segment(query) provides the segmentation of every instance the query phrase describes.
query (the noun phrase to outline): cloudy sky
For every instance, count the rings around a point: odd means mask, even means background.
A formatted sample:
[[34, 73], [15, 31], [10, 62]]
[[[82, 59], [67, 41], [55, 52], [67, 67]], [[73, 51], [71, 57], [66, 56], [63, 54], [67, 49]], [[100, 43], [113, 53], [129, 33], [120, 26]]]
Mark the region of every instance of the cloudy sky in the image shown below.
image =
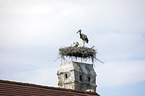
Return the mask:
[[103, 64], [96, 62], [94, 67], [98, 76], [97, 77], [97, 92], [103, 96], [145, 96], [145, 31], [145, 0], [0, 0], [0, 79], [7, 80], [30, 83], [39, 84], [39, 85], [56, 86], [57, 88], [57, 77], [56, 73], [59, 67], [60, 63], [60, 59], [54, 62], [55, 59], [57, 59], [60, 47], [69, 46], [74, 42], [78, 41], [81, 45], [82, 43], [79, 36], [76, 32], [80, 29], [88, 36], [89, 40], [89, 44], [86, 44], [87, 47], [95, 46], [95, 48], [98, 52], [97, 57], [106, 63]]

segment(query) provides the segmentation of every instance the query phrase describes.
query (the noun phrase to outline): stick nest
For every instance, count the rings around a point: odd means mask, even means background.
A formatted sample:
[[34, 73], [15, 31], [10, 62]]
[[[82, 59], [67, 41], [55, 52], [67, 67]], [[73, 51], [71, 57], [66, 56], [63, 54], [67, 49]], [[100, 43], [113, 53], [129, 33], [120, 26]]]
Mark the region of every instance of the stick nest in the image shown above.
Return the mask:
[[97, 53], [95, 49], [86, 47], [63, 47], [65, 48], [60, 48], [59, 51], [59, 55], [60, 53], [61, 57], [67, 56], [65, 57], [73, 57], [77, 59], [78, 58], [88, 59], [92, 59], [92, 61], [93, 63], [95, 58], [96, 60], [96, 53]]

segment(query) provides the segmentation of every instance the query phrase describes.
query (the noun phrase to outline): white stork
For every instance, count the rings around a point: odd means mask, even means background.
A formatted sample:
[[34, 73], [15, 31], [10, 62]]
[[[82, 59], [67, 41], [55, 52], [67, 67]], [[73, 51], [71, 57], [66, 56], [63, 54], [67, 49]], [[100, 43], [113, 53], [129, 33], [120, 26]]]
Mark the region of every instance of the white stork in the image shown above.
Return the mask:
[[89, 40], [88, 39], [86, 35], [81, 33], [81, 28], [77, 33], [81, 34], [80, 35], [80, 37], [83, 41], [83, 47], [85, 45], [85, 41], [87, 44]]

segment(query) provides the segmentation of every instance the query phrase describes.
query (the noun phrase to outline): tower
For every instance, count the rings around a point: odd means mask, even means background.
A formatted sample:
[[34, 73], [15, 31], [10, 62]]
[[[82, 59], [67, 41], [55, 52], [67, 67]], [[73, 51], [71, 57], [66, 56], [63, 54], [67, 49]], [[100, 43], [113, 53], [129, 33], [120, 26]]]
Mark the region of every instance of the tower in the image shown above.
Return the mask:
[[58, 80], [58, 86], [62, 87], [60, 88], [72, 89], [77, 90], [81, 90], [85, 91], [89, 89], [94, 90], [92, 91], [96, 91], [96, 73], [93, 67], [93, 64], [82, 63], [78, 62], [71, 61], [62, 63], [61, 64], [58, 71], [57, 70]]

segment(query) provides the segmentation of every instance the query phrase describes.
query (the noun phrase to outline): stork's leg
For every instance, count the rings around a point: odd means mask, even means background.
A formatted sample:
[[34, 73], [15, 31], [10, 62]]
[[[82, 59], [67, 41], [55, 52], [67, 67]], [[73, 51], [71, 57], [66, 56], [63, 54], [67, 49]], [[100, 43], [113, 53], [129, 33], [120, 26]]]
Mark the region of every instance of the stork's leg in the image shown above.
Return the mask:
[[83, 41], [83, 48], [85, 44], [85, 41]]

